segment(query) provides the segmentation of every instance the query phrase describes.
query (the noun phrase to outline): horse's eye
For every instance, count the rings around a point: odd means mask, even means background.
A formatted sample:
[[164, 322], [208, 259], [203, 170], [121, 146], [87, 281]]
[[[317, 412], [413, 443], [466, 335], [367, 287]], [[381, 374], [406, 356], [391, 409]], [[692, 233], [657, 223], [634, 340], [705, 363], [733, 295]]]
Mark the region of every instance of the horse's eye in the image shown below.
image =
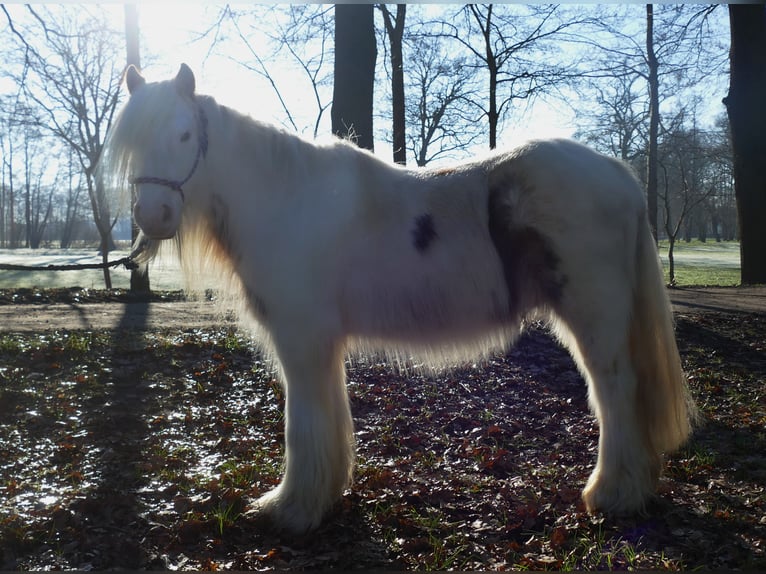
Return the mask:
[[188, 130], [181, 135], [180, 141], [183, 142], [185, 142], [189, 140], [191, 136], [191, 134]]

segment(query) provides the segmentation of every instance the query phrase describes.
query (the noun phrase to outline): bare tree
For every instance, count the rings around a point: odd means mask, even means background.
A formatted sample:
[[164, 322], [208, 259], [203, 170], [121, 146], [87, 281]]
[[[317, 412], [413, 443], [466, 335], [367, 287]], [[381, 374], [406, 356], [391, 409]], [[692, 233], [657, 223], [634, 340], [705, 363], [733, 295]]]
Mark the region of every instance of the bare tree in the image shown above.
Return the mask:
[[711, 172], [710, 185], [714, 191], [711, 195], [709, 208], [710, 212], [712, 230], [716, 241], [730, 241], [737, 238], [737, 207], [735, 194], [733, 156], [731, 138], [731, 132], [727, 116], [725, 112], [718, 116], [712, 131], [713, 135], [708, 160]]
[[6, 100], [0, 101], [2, 113], [2, 117], [0, 121], [0, 150], [2, 150], [2, 193], [1, 214], [2, 234], [1, 238], [5, 246], [13, 248], [17, 246], [16, 221], [16, 201], [14, 170], [14, 157], [19, 130], [19, 112], [18, 97], [13, 103]]
[[469, 103], [475, 97], [473, 69], [467, 65], [464, 57], [449, 55], [442, 39], [427, 35], [414, 35], [408, 39], [410, 57], [407, 61], [408, 75], [407, 91], [408, 95], [407, 122], [410, 128], [408, 134], [408, 146], [418, 166], [423, 166], [442, 157], [448, 157], [458, 150], [464, 150], [475, 142], [483, 132], [481, 125], [471, 113], [476, 111]]
[[491, 150], [497, 146], [498, 130], [502, 120], [517, 100], [528, 100], [553, 89], [562, 82], [568, 80], [577, 75], [577, 63], [556, 57], [566, 37], [564, 32], [576, 26], [588, 23], [590, 19], [571, 16], [559, 18], [559, 8], [555, 6], [527, 5], [482, 5], [470, 4], [461, 10], [463, 16], [461, 25], [450, 22], [444, 22], [446, 33], [473, 55], [477, 66], [486, 72], [488, 84], [483, 101], [474, 101], [488, 121], [489, 145]]
[[62, 210], [60, 237], [60, 248], [66, 248], [70, 247], [74, 238], [75, 230], [77, 224], [80, 205], [80, 200], [83, 188], [83, 175], [81, 171], [75, 168], [74, 151], [70, 147], [67, 151], [67, 183], [65, 195], [62, 202], [63, 205]]
[[31, 124], [23, 135], [23, 179], [24, 215], [26, 246], [33, 249], [39, 248], [52, 211], [53, 192], [57, 184], [58, 178], [50, 185], [44, 186], [42, 182], [46, 164], [46, 154], [44, 150], [46, 143], [40, 132]]
[[391, 13], [386, 4], [379, 5], [383, 16], [386, 33], [389, 40], [391, 72], [393, 160], [397, 163], [404, 165], [406, 161], [407, 150], [406, 145], [406, 115], [403, 48], [406, 10], [406, 4], [397, 4], [395, 17]]
[[663, 227], [668, 239], [669, 281], [671, 285], [676, 285], [674, 253], [675, 245], [685, 222], [694, 209], [709, 199], [715, 193], [715, 187], [707, 182], [710, 172], [704, 167], [708, 165], [709, 153], [708, 143], [694, 121], [690, 127], [685, 126], [687, 110], [683, 107], [672, 120], [672, 125], [664, 130], [662, 141], [658, 151], [658, 169], [662, 174], [662, 185], [658, 190], [658, 198], [662, 200]]
[[647, 173], [646, 178], [648, 211], [649, 223], [656, 242], [658, 236], [657, 230], [658, 192], [658, 133], [660, 117], [659, 112], [659, 64], [655, 50], [654, 21], [654, 8], [652, 4], [646, 4], [646, 44], [647, 82], [649, 94], [649, 123], [647, 153]]
[[[16, 78], [30, 101], [39, 109], [42, 119], [39, 126], [73, 149], [84, 173], [93, 216], [100, 238], [100, 249], [104, 263], [108, 260], [108, 253], [113, 247], [111, 231], [117, 219], [112, 219], [110, 204], [103, 182], [99, 177], [96, 169], [106, 134], [118, 104], [122, 67], [117, 65], [121, 35], [112, 29], [103, 12], [91, 7], [73, 11], [34, 8], [28, 5], [24, 24], [17, 27], [7, 10], [3, 7], [24, 63], [25, 76]], [[112, 289], [109, 270], [104, 268], [105, 288]]]
[[708, 19], [713, 9], [707, 6], [656, 5], [648, 4], [643, 7], [643, 28], [630, 24], [638, 18], [638, 6], [615, 7], [612, 12], [602, 15], [600, 27], [607, 34], [597, 34], [591, 39], [582, 39], [582, 44], [591, 48], [594, 54], [602, 54], [592, 58], [594, 65], [583, 75], [598, 86], [606, 78], [624, 78], [623, 82], [632, 86], [636, 78], [644, 82], [646, 97], [646, 125], [639, 131], [646, 136], [643, 156], [645, 160], [643, 178], [646, 185], [650, 223], [656, 238], [657, 223], [658, 149], [659, 127], [662, 120], [661, 108], [680, 94], [687, 93], [702, 84], [709, 86], [713, 77], [721, 71], [723, 62], [720, 56], [724, 52]]
[[576, 132], [576, 137], [581, 138], [602, 152], [619, 158], [626, 162], [632, 162], [645, 153], [647, 137], [646, 129], [648, 114], [648, 103], [644, 95], [643, 85], [638, 88], [639, 76], [618, 74], [610, 77], [602, 78], [591, 87], [594, 96], [584, 96], [593, 98], [595, 106], [578, 106], [577, 116], [583, 126]]
[[245, 69], [266, 80], [284, 113], [284, 124], [295, 131], [304, 131], [304, 124], [296, 114], [292, 96], [305, 91], [279, 77], [278, 70], [289, 62], [300, 70], [311, 91], [315, 112], [310, 128], [312, 135], [317, 138], [326, 112], [331, 106], [333, 20], [331, 7], [311, 4], [303, 5], [292, 4], [288, 6], [255, 6], [244, 9], [227, 6], [221, 9], [214, 24], [198, 37], [210, 41], [210, 52], [215, 50], [223, 38], [227, 38], [231, 31], [245, 49], [245, 55], [227, 50], [224, 55]]

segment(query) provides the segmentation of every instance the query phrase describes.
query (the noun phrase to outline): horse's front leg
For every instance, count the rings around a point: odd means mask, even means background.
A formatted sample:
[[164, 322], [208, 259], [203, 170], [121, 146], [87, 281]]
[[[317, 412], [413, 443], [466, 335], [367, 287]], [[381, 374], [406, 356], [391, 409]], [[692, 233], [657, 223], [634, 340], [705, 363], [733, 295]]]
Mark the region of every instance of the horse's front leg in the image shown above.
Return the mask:
[[340, 497], [351, 479], [354, 457], [354, 434], [345, 381], [344, 350], [342, 343], [328, 341], [326, 336], [308, 337], [305, 331], [279, 334], [274, 339], [277, 355], [282, 367], [282, 376], [286, 394], [285, 415], [285, 453], [284, 474], [280, 485], [257, 500], [258, 507], [283, 528], [296, 532], [307, 531], [319, 525], [324, 514]]

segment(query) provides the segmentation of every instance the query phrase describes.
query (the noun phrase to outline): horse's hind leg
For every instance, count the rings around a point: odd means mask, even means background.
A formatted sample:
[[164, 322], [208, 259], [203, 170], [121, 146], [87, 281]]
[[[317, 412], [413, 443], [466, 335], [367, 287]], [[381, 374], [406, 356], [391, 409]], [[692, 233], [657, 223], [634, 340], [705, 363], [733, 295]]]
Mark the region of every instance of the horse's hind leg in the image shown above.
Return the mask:
[[572, 284], [558, 311], [557, 330], [560, 338], [569, 348], [589, 386], [589, 401], [598, 421], [600, 430], [597, 463], [583, 492], [583, 498], [589, 511], [599, 510], [615, 514], [627, 514], [643, 510], [648, 499], [654, 491], [660, 471], [661, 458], [649, 448], [638, 413], [637, 380], [631, 357], [629, 329], [632, 295], [631, 289], [618, 288], [620, 281], [613, 282], [606, 280], [604, 286], [590, 284], [579, 290]]
[[286, 394], [285, 415], [285, 453], [284, 474], [280, 485], [259, 499], [258, 506], [281, 527], [296, 532], [302, 532], [318, 526], [324, 514], [341, 496], [351, 478], [354, 454], [353, 425], [345, 383], [344, 355], [342, 345], [328, 343], [320, 337], [308, 338], [304, 334], [292, 333], [274, 341], [282, 368]]

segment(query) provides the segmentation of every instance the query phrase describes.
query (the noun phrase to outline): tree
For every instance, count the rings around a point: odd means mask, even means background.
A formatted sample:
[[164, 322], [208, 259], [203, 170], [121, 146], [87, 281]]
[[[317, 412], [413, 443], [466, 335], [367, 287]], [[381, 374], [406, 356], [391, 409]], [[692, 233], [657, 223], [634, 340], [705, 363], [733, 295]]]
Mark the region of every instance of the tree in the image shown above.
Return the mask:
[[743, 284], [766, 283], [766, 234], [763, 227], [766, 216], [766, 170], [762, 167], [766, 153], [766, 113], [763, 106], [766, 101], [766, 7], [762, 4], [729, 4], [729, 11], [731, 34], [730, 67], [730, 85], [728, 94], [724, 100], [730, 122], [734, 162], [734, 175], [740, 233], [741, 267], [741, 280]]
[[[83, 186], [83, 176], [80, 171], [76, 171], [73, 151], [70, 147], [67, 151], [67, 181], [66, 194], [63, 201], [63, 217], [61, 218], [60, 245], [61, 248], [69, 248], [73, 240], [80, 206], [80, 199]], [[77, 182], [75, 185], [75, 176], [77, 172]]]
[[418, 166], [424, 166], [433, 161], [469, 146], [483, 134], [481, 122], [477, 122], [469, 103], [475, 95], [473, 70], [462, 56], [450, 56], [442, 38], [421, 34], [408, 38], [409, 46], [407, 96], [408, 149], [413, 155]]
[[617, 74], [610, 77], [602, 78], [592, 86], [593, 98], [596, 107], [582, 106], [577, 111], [577, 117], [585, 124], [574, 136], [583, 139], [601, 152], [617, 157], [626, 162], [632, 162], [645, 153], [647, 136], [645, 127], [647, 123], [648, 112], [646, 99], [642, 97], [643, 86], [639, 89], [636, 85], [640, 77], [630, 74]]
[[725, 112], [718, 116], [712, 131], [713, 136], [708, 160], [711, 172], [710, 184], [714, 191], [711, 195], [709, 206], [712, 230], [716, 241], [731, 241], [738, 237], [736, 200], [734, 188], [734, 175], [730, 128], [727, 116]]
[[705, 167], [709, 165], [711, 146], [705, 135], [698, 129], [695, 118], [691, 127], [684, 126], [688, 110], [682, 108], [673, 120], [671, 125], [663, 134], [661, 149], [658, 145], [658, 170], [662, 172], [662, 187], [658, 187], [658, 198], [662, 200], [663, 226], [669, 241], [668, 257], [669, 263], [669, 281], [671, 285], [676, 285], [674, 254], [675, 245], [686, 221], [695, 208], [709, 199], [715, 193], [715, 188], [710, 181], [710, 170]]
[[[125, 4], [124, 9], [126, 46], [126, 68], [131, 65], [141, 70], [139, 25], [138, 16], [138, 10], [136, 4]], [[150, 282], [148, 270], [148, 264], [144, 263], [140, 268], [131, 269], [130, 282], [130, 291], [136, 293], [148, 293], [150, 290]], [[134, 245], [139, 235], [139, 229], [135, 221], [131, 220], [131, 234], [132, 242]]]
[[714, 34], [706, 24], [712, 11], [710, 7], [668, 5], [656, 6], [648, 3], [644, 8], [643, 21], [646, 25], [640, 30], [629, 23], [637, 20], [634, 5], [618, 10], [609, 18], [602, 18], [601, 27], [609, 36], [604, 43], [602, 33], [584, 43], [603, 55], [592, 59], [597, 63], [585, 76], [599, 82], [606, 78], [623, 78], [632, 85], [635, 77], [645, 81], [647, 126], [640, 129], [645, 138], [643, 178], [647, 189], [647, 199], [650, 222], [655, 238], [657, 229], [658, 143], [663, 105], [696, 86], [705, 85], [709, 88], [712, 80], [721, 68], [722, 60], [714, 54], [720, 47]]
[[646, 4], [646, 46], [647, 80], [649, 95], [649, 124], [647, 154], [647, 197], [649, 221], [653, 236], [657, 241], [658, 189], [658, 133], [660, 117], [659, 112], [659, 78], [658, 71], [659, 65], [655, 51], [654, 30], [654, 9], [652, 4]]
[[373, 4], [336, 4], [335, 9], [335, 53], [333, 103], [331, 108], [332, 130], [337, 136], [350, 139], [359, 146], [370, 150], [374, 150], [373, 131], [373, 99], [375, 64], [377, 53], [373, 16]]
[[390, 48], [392, 95], [392, 121], [393, 159], [395, 163], [405, 165], [407, 152], [406, 139], [406, 115], [403, 46], [404, 27], [406, 10], [406, 4], [397, 4], [395, 17], [392, 16], [386, 4], [381, 4], [380, 8], [383, 16], [386, 33], [389, 40]]
[[[302, 5], [292, 4], [288, 6], [256, 6], [243, 10], [236, 10], [230, 5], [222, 8], [215, 23], [202, 34], [199, 38], [211, 38], [210, 52], [226, 37], [230, 26], [246, 51], [246, 55], [226, 47], [225, 56], [266, 81], [284, 113], [284, 125], [298, 132], [308, 129], [296, 112], [292, 95], [305, 93], [304, 84], [296, 85], [294, 76], [290, 84], [285, 84], [274, 71], [291, 63], [299, 69], [307, 82], [313, 96], [316, 112], [310, 123], [311, 135], [316, 138], [321, 131], [320, 126], [330, 105], [332, 74], [330, 65], [332, 52], [330, 46], [333, 36], [333, 22], [330, 16], [332, 8], [322, 5], [306, 4]], [[269, 46], [269, 52], [265, 53], [264, 46]]]
[[527, 100], [552, 89], [556, 85], [577, 75], [575, 62], [566, 65], [554, 64], [554, 52], [560, 49], [564, 36], [564, 31], [573, 26], [586, 23], [590, 20], [574, 17], [558, 18], [559, 8], [555, 6], [485, 5], [470, 4], [462, 9], [464, 26], [460, 27], [449, 22], [445, 23], [449, 35], [468, 50], [487, 74], [488, 85], [484, 102], [475, 102], [487, 119], [490, 149], [496, 149], [500, 122], [516, 100]]
[[[7, 9], [3, 6], [10, 28], [17, 40], [23, 62], [23, 71], [15, 79], [29, 99], [38, 109], [42, 117], [39, 126], [73, 149], [85, 176], [93, 216], [100, 238], [100, 250], [103, 262], [108, 262], [108, 253], [113, 247], [111, 231], [116, 221], [111, 215], [111, 208], [106, 189], [96, 169], [108, 128], [115, 113], [119, 98], [122, 67], [116, 65], [120, 34], [111, 29], [103, 12], [92, 12], [90, 7], [75, 12], [62, 10], [55, 12], [48, 8], [39, 14], [37, 9], [27, 5], [28, 23], [21, 29], [17, 29]], [[105, 288], [112, 289], [109, 269], [104, 267]]]
[[26, 247], [33, 249], [39, 248], [52, 211], [53, 191], [57, 184], [58, 178], [44, 190], [42, 182], [46, 161], [42, 160], [45, 156], [44, 147], [46, 145], [39, 131], [30, 125], [24, 133], [23, 147], [24, 179], [24, 215]]
[[2, 241], [5, 246], [13, 248], [17, 245], [16, 223], [15, 219], [16, 201], [14, 170], [14, 156], [19, 125], [19, 102], [17, 96], [12, 104], [5, 99], [0, 102], [3, 114], [0, 123], [0, 147], [3, 156], [2, 169], [2, 191], [0, 207], [2, 209], [0, 222], [2, 226]]

